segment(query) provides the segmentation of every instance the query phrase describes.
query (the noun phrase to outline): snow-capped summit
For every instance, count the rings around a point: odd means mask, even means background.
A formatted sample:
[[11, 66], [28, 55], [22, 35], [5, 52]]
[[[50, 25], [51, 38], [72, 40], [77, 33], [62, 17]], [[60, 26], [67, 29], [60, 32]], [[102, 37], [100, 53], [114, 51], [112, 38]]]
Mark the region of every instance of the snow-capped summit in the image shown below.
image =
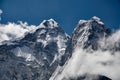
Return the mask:
[[100, 21], [101, 19], [99, 17], [95, 16], [92, 17], [93, 20], [97, 20]]
[[90, 19], [96, 21], [100, 24], [103, 25], [104, 25], [104, 24], [100, 18], [95, 16], [94, 16]]
[[108, 33], [109, 35], [109, 29], [106, 29], [108, 28], [104, 25], [102, 24], [104, 24], [101, 20], [100, 18], [93, 16], [95, 17], [93, 17], [89, 20], [79, 21], [78, 25], [77, 26], [73, 32], [72, 37], [72, 47], [76, 48], [75, 47], [77, 46], [85, 48], [90, 48], [95, 50], [96, 48], [97, 50], [97, 40], [102, 37], [107, 36]]
[[88, 22], [93, 22], [93, 21], [98, 23], [102, 25], [104, 25], [104, 24], [100, 18], [96, 16], [94, 16], [89, 20], [80, 20], [78, 23], [78, 25], [80, 25], [84, 24]]
[[87, 22], [87, 20], [81, 20], [77, 23], [82, 24], [83, 24]]
[[58, 23], [53, 19], [52, 18], [48, 20], [44, 20], [40, 25], [40, 27], [48, 28], [52, 28], [59, 27]]

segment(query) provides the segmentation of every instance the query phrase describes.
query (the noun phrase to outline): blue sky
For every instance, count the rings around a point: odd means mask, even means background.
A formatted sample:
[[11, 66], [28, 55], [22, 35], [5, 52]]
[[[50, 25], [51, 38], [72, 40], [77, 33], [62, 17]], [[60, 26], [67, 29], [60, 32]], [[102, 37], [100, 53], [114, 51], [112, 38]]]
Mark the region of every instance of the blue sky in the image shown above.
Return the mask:
[[108, 27], [115, 29], [119, 28], [120, 24], [120, 0], [0, 0], [0, 9], [2, 9], [3, 10], [2, 19], [1, 23], [5, 23], [4, 24], [8, 22], [26, 21], [30, 24], [39, 25], [44, 19], [48, 19], [52, 18], [56, 20], [61, 26], [68, 34], [71, 34], [74, 28], [77, 24], [80, 19], [89, 19], [93, 16], [97, 16], [101, 18]]

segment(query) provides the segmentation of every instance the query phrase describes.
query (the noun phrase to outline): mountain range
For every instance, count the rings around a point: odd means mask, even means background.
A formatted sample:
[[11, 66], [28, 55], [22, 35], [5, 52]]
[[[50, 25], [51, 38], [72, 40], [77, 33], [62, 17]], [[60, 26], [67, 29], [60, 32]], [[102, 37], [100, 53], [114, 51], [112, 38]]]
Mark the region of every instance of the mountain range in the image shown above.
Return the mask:
[[88, 20], [80, 20], [77, 25], [77, 26], [72, 33], [72, 36], [69, 36], [54, 19], [45, 20], [38, 26], [30, 25], [29, 24], [20, 22], [19, 24], [13, 23], [4, 24], [0, 24], [0, 80], [118, 80], [120, 79], [119, 74], [120, 70], [119, 65], [120, 67], [120, 59], [119, 61], [120, 55], [120, 34], [119, 36], [120, 31], [113, 31], [105, 26], [101, 19], [95, 16]]

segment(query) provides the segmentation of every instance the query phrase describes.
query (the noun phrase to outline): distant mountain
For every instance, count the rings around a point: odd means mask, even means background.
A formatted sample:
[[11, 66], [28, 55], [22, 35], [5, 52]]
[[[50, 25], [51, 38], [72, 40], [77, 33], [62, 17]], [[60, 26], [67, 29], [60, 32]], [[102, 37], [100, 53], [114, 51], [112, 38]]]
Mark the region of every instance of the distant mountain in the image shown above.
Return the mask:
[[[0, 80], [118, 80], [120, 79], [119, 74], [118, 74], [120, 70], [119, 65], [120, 61], [119, 60], [120, 55], [118, 54], [120, 51], [120, 36], [118, 35], [120, 31], [114, 32], [105, 26], [101, 19], [95, 16], [88, 20], [81, 20], [79, 21], [77, 26], [74, 30], [71, 37], [64, 32], [64, 31], [57, 22], [52, 19], [46, 20], [45, 20], [38, 26], [37, 27], [33, 25], [30, 26], [26, 23], [14, 24], [16, 23], [10, 23], [6, 25], [1, 24], [0, 31]], [[117, 71], [113, 70], [115, 69], [119, 70]]]

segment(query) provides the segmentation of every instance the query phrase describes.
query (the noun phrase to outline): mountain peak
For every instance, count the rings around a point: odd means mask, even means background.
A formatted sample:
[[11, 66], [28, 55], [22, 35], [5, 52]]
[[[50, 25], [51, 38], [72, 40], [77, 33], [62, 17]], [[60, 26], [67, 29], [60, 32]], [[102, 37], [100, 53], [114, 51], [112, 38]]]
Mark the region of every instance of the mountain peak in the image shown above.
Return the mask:
[[99, 24], [104, 25], [104, 24], [100, 18], [96, 16], [94, 16], [89, 20], [94, 21], [95, 21]]
[[76, 47], [88, 48], [91, 49], [96, 50], [98, 46], [97, 41], [98, 39], [102, 37], [107, 36], [108, 33], [109, 35], [108, 29], [101, 20], [101, 19], [95, 16], [94, 16], [89, 20], [81, 20], [79, 21], [77, 26], [74, 30], [72, 36], [72, 43], [73, 49]]
[[88, 23], [86, 22], [91, 21], [89, 22], [93, 21], [91, 22], [95, 21], [101, 24], [104, 24], [99, 17], [95, 16], [93, 16], [90, 20], [81, 20], [77, 23], [80, 25], [81, 24]]
[[81, 20], [77, 23], [82, 24], [87, 22], [87, 20]]
[[94, 16], [91, 18], [94, 20], [100, 20], [98, 21], [102, 20], [99, 18], [100, 17]]
[[47, 21], [51, 21], [56, 22], [53, 18], [51, 18]]
[[43, 20], [43, 22], [39, 25], [42, 27], [46, 28], [50, 28], [59, 27], [58, 23], [53, 19], [52, 18], [48, 20]]

